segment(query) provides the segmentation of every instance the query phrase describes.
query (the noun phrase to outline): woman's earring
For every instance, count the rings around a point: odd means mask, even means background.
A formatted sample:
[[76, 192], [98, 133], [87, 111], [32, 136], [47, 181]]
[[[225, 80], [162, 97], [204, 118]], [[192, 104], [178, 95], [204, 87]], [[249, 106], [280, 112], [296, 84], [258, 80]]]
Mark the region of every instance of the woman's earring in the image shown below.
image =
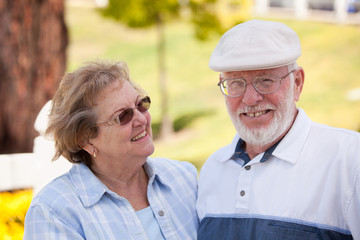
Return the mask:
[[93, 157], [96, 158], [96, 151], [97, 151], [95, 147], [93, 147]]

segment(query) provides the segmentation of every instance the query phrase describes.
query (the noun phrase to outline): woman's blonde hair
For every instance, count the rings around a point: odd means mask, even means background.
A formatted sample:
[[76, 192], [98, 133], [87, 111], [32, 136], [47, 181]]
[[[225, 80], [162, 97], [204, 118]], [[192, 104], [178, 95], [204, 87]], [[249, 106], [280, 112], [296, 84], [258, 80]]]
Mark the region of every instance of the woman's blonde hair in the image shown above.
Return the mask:
[[94, 110], [95, 102], [100, 93], [113, 82], [118, 81], [122, 82], [127, 81], [132, 85], [139, 94], [143, 95], [144, 93], [140, 86], [130, 80], [128, 65], [124, 62], [113, 62], [102, 60], [95, 60], [88, 63], [71, 73], [65, 74], [52, 101], [52, 108], [49, 117], [49, 124], [45, 134], [51, 136], [55, 142], [55, 155], [53, 159], [57, 159], [62, 155], [68, 160], [73, 163], [84, 163], [90, 167], [92, 163], [92, 158], [90, 154], [84, 150], [82, 144], [87, 143], [90, 138], [95, 138], [98, 133], [98, 127], [96, 126], [97, 116]]

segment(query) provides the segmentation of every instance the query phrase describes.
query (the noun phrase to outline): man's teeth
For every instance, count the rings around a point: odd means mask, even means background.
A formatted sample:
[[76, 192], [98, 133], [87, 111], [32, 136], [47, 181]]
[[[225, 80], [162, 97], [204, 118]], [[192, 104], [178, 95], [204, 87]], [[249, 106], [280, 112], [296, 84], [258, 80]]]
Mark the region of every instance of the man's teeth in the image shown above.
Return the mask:
[[145, 130], [144, 132], [138, 135], [131, 139], [133, 141], [135, 141], [141, 138], [145, 137], [146, 133]]
[[257, 117], [266, 113], [268, 111], [260, 111], [262, 112], [250, 113], [245, 113], [247, 116], [252, 117]]

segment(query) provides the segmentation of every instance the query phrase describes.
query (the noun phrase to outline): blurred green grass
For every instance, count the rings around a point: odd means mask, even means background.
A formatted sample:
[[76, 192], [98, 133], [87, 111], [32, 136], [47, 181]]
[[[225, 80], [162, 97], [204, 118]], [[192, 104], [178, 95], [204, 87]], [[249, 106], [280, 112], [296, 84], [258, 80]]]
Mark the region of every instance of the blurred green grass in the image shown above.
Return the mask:
[[[208, 69], [208, 59], [220, 36], [214, 36], [206, 42], [201, 42], [195, 39], [191, 25], [184, 21], [171, 23], [166, 26], [166, 61], [169, 97], [169, 111], [177, 131], [174, 136], [162, 141], [155, 141], [155, 151], [153, 155], [192, 162], [199, 169], [210, 154], [220, 147], [229, 143], [235, 134], [231, 121], [228, 117], [222, 96], [217, 86], [218, 74]], [[351, 26], [302, 21], [294, 21], [279, 19], [278, 21], [286, 23], [298, 33], [302, 44], [302, 56], [297, 63], [305, 68], [305, 85], [298, 106], [303, 108], [313, 120], [334, 126], [356, 130], [360, 130], [360, 100], [354, 101], [347, 100], [346, 95], [348, 91], [360, 87], [360, 26]], [[130, 68], [131, 77], [143, 87], [151, 97], [153, 103], [150, 110], [154, 128], [158, 127], [160, 116], [160, 111], [156, 47], [156, 32], [154, 28], [139, 30], [129, 29], [111, 20], [102, 18], [95, 9], [66, 6], [66, 21], [69, 29], [70, 43], [67, 54], [68, 58], [67, 70], [72, 71], [83, 63], [96, 58], [101, 58], [126, 61]]]

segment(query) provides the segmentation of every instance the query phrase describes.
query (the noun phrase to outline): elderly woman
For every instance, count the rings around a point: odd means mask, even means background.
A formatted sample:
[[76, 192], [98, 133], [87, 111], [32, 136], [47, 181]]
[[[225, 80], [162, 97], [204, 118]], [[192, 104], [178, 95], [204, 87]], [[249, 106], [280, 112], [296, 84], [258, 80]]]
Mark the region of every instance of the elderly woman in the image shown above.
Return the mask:
[[128, 68], [124, 62], [113, 63], [102, 61], [94, 61], [71, 73], [65, 75], [54, 98], [47, 131], [55, 140], [56, 152], [55, 159], [62, 155], [74, 164], [70, 171], [51, 182], [35, 196], [26, 215], [24, 239], [99, 239], [103, 240], [118, 239], [175, 239], [179, 240], [196, 239], [196, 234], [198, 222], [195, 207], [197, 183], [197, 171], [192, 164], [161, 158], [148, 158], [155, 151], [152, 139], [151, 118], [149, 113], [150, 99], [137, 84], [130, 80]]

